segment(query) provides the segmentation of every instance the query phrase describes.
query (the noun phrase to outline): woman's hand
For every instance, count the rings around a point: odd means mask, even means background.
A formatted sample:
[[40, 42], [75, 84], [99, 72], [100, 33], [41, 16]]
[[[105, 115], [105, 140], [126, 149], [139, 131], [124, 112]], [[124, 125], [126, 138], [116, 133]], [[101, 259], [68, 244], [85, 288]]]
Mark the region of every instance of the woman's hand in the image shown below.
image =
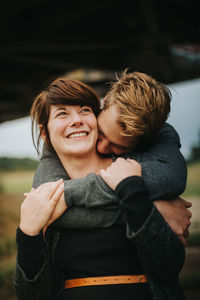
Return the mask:
[[113, 163], [105, 170], [102, 169], [100, 172], [100, 175], [103, 179], [111, 188], [111, 189], [115, 190], [116, 186], [124, 179], [131, 176], [142, 176], [142, 169], [140, 164], [136, 161], [132, 159], [129, 159], [119, 158]]
[[56, 204], [55, 208], [52, 213], [46, 225], [45, 226], [45, 230], [43, 231], [46, 231], [46, 228], [57, 219], [67, 210], [67, 205], [65, 201], [64, 193], [63, 192], [57, 203]]
[[31, 190], [31, 191], [26, 198], [22, 204], [21, 207], [20, 225], [19, 226], [22, 231], [26, 234], [31, 236], [36, 235], [44, 228], [52, 214], [58, 201], [62, 194], [64, 190], [64, 184], [62, 179], [58, 180], [59, 181], [45, 183], [40, 186], [36, 189]]

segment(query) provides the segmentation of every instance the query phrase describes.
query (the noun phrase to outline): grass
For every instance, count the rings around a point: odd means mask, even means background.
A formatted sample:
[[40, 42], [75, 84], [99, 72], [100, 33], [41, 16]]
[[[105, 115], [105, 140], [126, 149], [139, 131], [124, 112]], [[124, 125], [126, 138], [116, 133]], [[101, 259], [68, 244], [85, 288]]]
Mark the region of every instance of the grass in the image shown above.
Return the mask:
[[13, 253], [16, 253], [16, 244], [15, 239], [8, 237], [10, 238], [4, 238], [4, 239], [0, 241], [0, 260], [6, 259], [10, 257]]
[[200, 162], [198, 162], [194, 163], [188, 164], [188, 176], [186, 189], [183, 195], [183, 199], [185, 195], [186, 196], [200, 196]]
[[0, 187], [1, 193], [8, 194], [22, 194], [27, 191], [30, 191], [32, 184], [33, 177], [34, 175], [34, 171], [5, 171], [0, 173]]

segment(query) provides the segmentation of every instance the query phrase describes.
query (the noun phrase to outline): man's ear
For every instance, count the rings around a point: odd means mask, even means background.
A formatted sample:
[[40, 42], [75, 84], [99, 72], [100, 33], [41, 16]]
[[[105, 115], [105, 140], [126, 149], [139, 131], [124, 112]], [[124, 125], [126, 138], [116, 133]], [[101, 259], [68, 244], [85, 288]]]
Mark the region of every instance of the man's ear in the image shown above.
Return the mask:
[[40, 133], [40, 135], [44, 142], [46, 142], [46, 133], [42, 125], [39, 125]]

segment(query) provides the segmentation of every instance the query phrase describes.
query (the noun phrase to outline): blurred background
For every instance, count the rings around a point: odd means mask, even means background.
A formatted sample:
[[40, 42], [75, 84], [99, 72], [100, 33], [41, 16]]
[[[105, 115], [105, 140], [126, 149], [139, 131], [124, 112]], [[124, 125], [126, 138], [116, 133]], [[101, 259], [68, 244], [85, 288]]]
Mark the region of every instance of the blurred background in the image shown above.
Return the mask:
[[192, 224], [190, 228], [190, 235], [186, 249], [186, 261], [180, 276], [183, 289], [187, 300], [200, 300], [200, 116], [200, 20], [199, 16], [200, 8], [200, 0], [170, 0], [166, 1], [152, 0], [119, 1], [105, 0], [97, 1], [81, 0], [68, 1], [60, 0], [56, 2], [51, 0], [20, 0], [16, 1], [7, 1], [1, 6], [0, 19], [0, 124], [0, 300], [16, 300], [12, 281], [16, 254], [15, 233], [19, 220], [20, 205], [23, 199], [23, 193], [30, 190], [34, 172], [38, 163], [38, 158], [32, 144], [29, 111], [33, 99], [45, 84], [57, 76], [62, 75], [80, 80], [92, 86], [102, 98], [109, 88], [109, 84], [115, 77], [115, 73], [127, 68], [131, 71], [138, 71], [147, 73], [169, 86], [173, 96], [170, 116], [168, 122], [173, 125], [180, 135], [182, 146], [181, 150], [187, 162], [188, 168], [188, 181], [186, 189], [182, 197], [192, 202]]

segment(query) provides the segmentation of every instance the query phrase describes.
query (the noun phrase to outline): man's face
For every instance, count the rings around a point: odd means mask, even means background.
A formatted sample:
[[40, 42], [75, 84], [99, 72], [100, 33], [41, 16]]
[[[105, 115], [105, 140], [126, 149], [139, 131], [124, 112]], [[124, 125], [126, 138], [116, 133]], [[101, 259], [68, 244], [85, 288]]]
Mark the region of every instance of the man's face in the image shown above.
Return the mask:
[[137, 144], [136, 142], [136, 138], [135, 137], [125, 136], [121, 135], [121, 133], [122, 129], [120, 125], [117, 121], [117, 118], [119, 114], [119, 109], [117, 104], [113, 104], [108, 108], [107, 109], [102, 111], [99, 116], [98, 118], [99, 138], [97, 144], [97, 151], [102, 154], [109, 154], [114, 153], [118, 155], [128, 152], [129, 152], [135, 148]]

